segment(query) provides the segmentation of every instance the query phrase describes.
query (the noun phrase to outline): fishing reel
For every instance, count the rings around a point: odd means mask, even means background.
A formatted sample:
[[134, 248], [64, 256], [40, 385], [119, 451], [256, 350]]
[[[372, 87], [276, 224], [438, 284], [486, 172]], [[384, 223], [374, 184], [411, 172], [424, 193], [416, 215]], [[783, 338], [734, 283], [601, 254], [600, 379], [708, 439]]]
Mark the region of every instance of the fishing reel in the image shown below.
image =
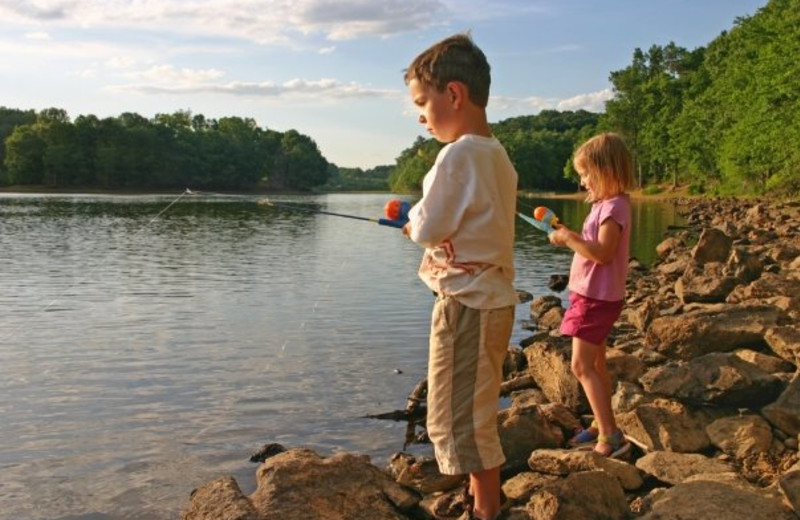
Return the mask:
[[408, 213], [411, 208], [411, 204], [406, 201], [398, 199], [390, 199], [384, 207], [384, 214], [385, 218], [378, 220], [380, 224], [399, 228], [403, 228], [409, 220]]

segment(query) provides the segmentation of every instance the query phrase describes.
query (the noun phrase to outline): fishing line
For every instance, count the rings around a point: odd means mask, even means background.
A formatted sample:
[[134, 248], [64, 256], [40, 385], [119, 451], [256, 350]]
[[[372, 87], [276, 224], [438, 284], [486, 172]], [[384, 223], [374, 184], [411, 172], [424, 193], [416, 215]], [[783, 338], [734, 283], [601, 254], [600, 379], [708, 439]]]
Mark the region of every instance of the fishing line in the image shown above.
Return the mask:
[[[114, 250], [105, 255], [99, 262], [80, 278], [73, 282], [59, 293], [48, 304], [38, 311], [34, 311], [28, 318], [23, 318], [22, 322], [15, 328], [5, 335], [0, 337], [0, 341], [4, 342], [12, 338], [34, 317], [41, 313], [47, 312], [57, 303], [63, 299], [64, 295], [72, 289], [94, 275], [102, 267], [106, 265], [109, 258], [114, 252]], [[194, 194], [188, 187], [185, 190], [168, 204], [157, 214], [130, 236], [135, 238], [150, 226], [185, 196]]]

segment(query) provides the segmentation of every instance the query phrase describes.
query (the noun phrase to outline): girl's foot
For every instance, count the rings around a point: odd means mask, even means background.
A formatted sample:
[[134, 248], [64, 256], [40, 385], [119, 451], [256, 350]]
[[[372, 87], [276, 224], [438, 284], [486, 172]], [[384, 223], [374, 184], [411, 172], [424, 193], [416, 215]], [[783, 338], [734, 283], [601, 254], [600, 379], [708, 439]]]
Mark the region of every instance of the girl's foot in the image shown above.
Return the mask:
[[578, 429], [575, 434], [568, 442], [569, 445], [574, 448], [580, 448], [595, 445], [598, 439], [599, 434], [599, 430], [596, 422], [594, 420], [589, 427], [585, 429]]
[[615, 433], [609, 436], [602, 435], [598, 435], [594, 451], [608, 458], [620, 458], [625, 455], [630, 451], [631, 445], [627, 440], [621, 430], [617, 430]]

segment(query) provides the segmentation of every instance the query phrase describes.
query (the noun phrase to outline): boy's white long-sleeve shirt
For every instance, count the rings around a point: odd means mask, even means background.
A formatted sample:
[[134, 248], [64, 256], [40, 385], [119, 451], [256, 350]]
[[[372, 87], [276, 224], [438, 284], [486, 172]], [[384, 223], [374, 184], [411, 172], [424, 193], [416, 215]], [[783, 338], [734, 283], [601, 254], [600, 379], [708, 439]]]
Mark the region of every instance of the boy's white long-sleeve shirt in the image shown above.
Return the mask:
[[466, 135], [444, 147], [438, 155], [435, 163], [423, 179], [423, 197], [409, 210], [410, 239], [426, 248], [418, 274], [426, 285], [436, 293], [454, 297], [467, 307], [478, 309], [492, 309], [517, 304], [518, 299], [514, 285], [514, 264], [513, 253], [516, 204], [517, 174], [504, 149], [496, 138], [473, 135]]

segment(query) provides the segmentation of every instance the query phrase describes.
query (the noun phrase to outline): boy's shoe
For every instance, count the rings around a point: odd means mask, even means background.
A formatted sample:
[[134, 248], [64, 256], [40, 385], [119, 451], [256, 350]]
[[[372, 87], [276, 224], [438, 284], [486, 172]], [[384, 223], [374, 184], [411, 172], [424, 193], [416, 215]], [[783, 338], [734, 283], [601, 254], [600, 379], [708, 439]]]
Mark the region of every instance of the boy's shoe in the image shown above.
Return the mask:
[[577, 430], [575, 435], [568, 441], [569, 446], [576, 448], [581, 448], [595, 445], [598, 439], [599, 434], [599, 430], [596, 422], [594, 420], [589, 427], [584, 429], [581, 428]]
[[618, 429], [615, 433], [609, 436], [602, 435], [598, 435], [597, 442], [599, 444], [605, 444], [611, 448], [604, 451], [595, 450], [596, 452], [608, 458], [621, 458], [629, 452], [631, 448], [631, 444], [625, 437], [621, 430]]

